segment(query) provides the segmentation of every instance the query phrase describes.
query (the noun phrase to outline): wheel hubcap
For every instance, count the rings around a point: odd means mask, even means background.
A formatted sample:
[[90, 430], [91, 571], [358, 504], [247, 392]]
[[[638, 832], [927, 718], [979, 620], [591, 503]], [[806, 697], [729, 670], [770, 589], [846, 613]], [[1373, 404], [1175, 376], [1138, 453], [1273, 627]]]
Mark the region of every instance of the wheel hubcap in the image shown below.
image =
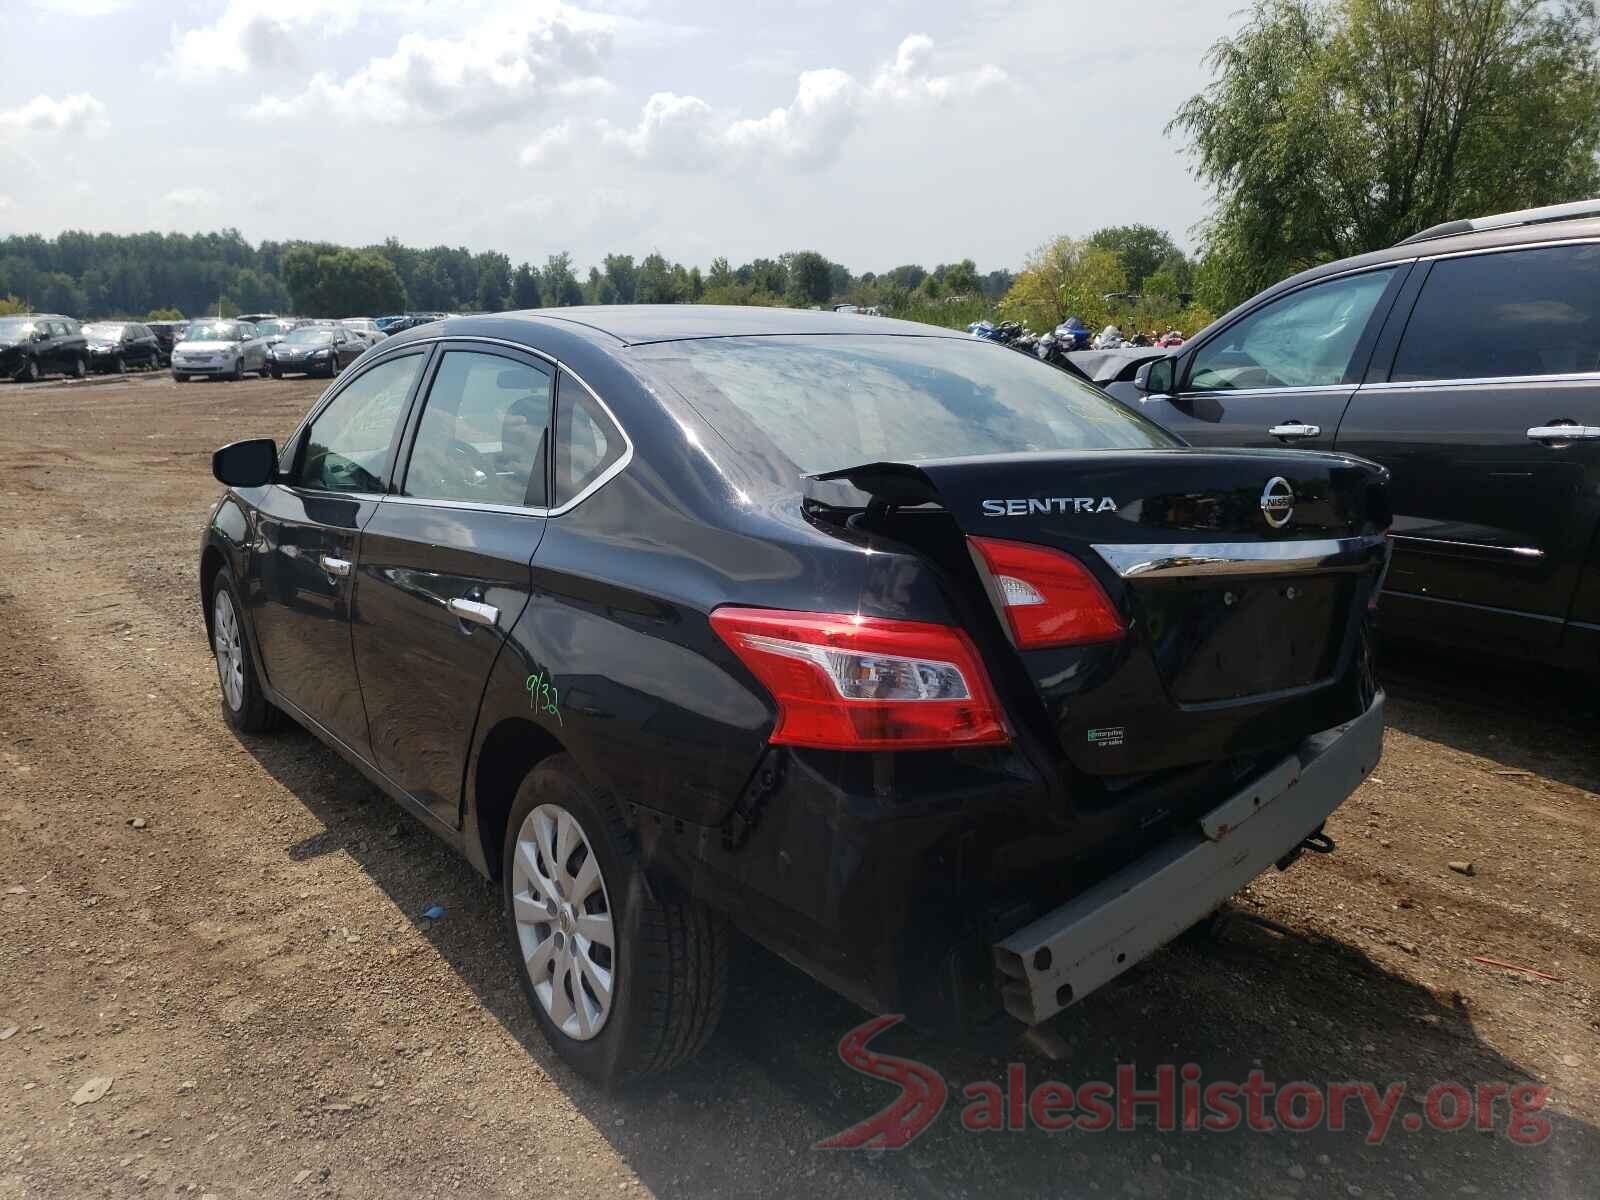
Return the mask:
[[522, 958], [539, 1002], [555, 1026], [574, 1040], [587, 1040], [599, 1034], [609, 1016], [617, 986], [613, 912], [597, 856], [578, 821], [560, 805], [544, 804], [531, 811], [519, 829], [512, 869], [512, 903]]
[[229, 595], [225, 589], [219, 588], [214, 604], [213, 620], [215, 656], [222, 690], [230, 710], [237, 712], [241, 709], [243, 696], [243, 655], [237, 618]]

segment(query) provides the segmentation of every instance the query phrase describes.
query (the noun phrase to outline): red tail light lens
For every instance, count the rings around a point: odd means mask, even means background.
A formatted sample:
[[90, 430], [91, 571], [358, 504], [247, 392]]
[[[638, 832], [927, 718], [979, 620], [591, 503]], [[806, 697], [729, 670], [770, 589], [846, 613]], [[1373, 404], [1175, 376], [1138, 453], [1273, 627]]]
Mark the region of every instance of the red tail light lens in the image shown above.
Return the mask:
[[968, 539], [993, 580], [996, 597], [1018, 649], [1070, 646], [1113, 640], [1124, 634], [1125, 626], [1106, 594], [1085, 566], [1066, 554], [1043, 547], [1004, 540], [976, 537]]
[[849, 615], [725, 607], [710, 614], [712, 628], [771, 693], [780, 710], [771, 743], [848, 750], [938, 748], [1005, 743], [1008, 739], [1001, 711], [973, 643], [958, 629], [944, 625]]

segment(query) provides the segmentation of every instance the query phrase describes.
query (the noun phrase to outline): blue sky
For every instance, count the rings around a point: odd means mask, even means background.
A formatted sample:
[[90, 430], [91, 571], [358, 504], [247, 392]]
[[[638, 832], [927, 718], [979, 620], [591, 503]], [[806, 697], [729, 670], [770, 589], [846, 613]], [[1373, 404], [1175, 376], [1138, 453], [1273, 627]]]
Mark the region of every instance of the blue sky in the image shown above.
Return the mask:
[[973, 257], [983, 269], [1014, 265], [1047, 238], [1135, 220], [1169, 228], [1185, 245], [1206, 204], [1178, 143], [1162, 130], [1178, 104], [1205, 83], [1203, 52], [1237, 23], [1239, 0], [1178, 0], [1144, 12], [1063, 0], [917, 2], [606, 0], [594, 5], [512, 0], [6, 0], [7, 25], [29, 33], [0, 40], [0, 233], [236, 227], [247, 237], [460, 244], [534, 260], [564, 249], [584, 268], [609, 251], [662, 254], [694, 264], [814, 248], [858, 271]]

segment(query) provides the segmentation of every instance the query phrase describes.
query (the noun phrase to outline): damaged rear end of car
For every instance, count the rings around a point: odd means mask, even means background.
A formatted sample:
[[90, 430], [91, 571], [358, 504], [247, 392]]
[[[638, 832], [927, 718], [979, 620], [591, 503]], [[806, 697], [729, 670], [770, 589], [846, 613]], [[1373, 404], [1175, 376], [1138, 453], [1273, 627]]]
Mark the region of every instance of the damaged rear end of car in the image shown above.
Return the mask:
[[733, 675], [768, 707], [766, 739], [719, 839], [703, 839], [683, 868], [751, 934], [862, 1004], [946, 1032], [972, 1031], [1010, 1019], [1036, 1025], [1080, 1000], [1210, 913], [1259, 872], [1293, 861], [1337, 806], [1378, 762], [1384, 700], [1373, 674], [1367, 624], [1389, 555], [1386, 472], [1351, 456], [1280, 451], [1196, 451], [1086, 384], [1002, 349], [934, 337], [772, 338], [644, 346], [633, 366], [658, 395], [675, 394], [743, 455], [744, 480], [766, 480], [775, 499], [751, 507], [812, 566], [760, 604], [733, 598], [707, 616]]

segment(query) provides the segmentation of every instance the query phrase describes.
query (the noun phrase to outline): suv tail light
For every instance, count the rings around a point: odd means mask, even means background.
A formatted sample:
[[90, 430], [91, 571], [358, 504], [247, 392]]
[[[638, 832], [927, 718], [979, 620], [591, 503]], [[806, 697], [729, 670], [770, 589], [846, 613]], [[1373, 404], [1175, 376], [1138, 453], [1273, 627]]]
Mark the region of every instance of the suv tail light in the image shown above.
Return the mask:
[[1020, 649], [1066, 646], [1114, 640], [1124, 634], [1124, 623], [1101, 587], [1084, 565], [1065, 553], [1029, 544], [998, 539], [973, 537], [968, 540], [990, 576], [992, 595], [1005, 618], [1015, 645]]
[[1009, 740], [1000, 708], [973, 644], [962, 631], [947, 625], [850, 615], [723, 607], [709, 616], [713, 629], [769, 691], [779, 707], [771, 743], [844, 750], [940, 748], [1004, 743]]

